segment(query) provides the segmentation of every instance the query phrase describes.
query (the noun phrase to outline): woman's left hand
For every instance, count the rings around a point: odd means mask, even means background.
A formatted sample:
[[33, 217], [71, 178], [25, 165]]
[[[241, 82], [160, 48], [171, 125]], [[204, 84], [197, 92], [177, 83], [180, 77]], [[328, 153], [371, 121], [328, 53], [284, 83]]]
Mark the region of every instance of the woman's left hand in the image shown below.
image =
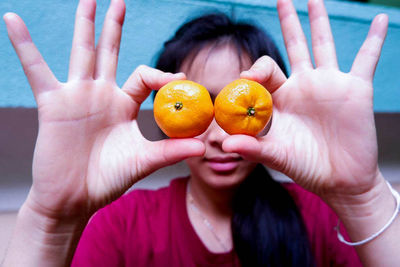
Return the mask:
[[371, 24], [370, 32], [356, 57], [349, 73], [344, 73], [339, 70], [328, 17], [322, 1], [312, 0], [308, 4], [312, 38], [312, 49], [315, 61], [314, 67], [308, 50], [307, 43], [295, 10], [290, 0], [278, 0], [278, 9], [282, 31], [291, 67], [292, 73], [288, 80], [273, 60], [267, 57], [260, 58], [249, 70], [242, 73], [241, 77], [258, 81], [266, 86], [273, 96], [274, 106], [272, 125], [266, 136], [255, 138], [242, 135], [233, 135], [226, 139], [223, 145], [225, 151], [239, 153], [248, 159], [261, 162], [270, 167], [286, 174], [303, 187], [321, 196], [344, 194], [357, 195], [369, 190], [381, 180], [377, 160], [377, 143], [373, 109], [373, 90], [372, 81], [381, 50], [387, 31], [388, 19], [386, 15], [378, 15]]

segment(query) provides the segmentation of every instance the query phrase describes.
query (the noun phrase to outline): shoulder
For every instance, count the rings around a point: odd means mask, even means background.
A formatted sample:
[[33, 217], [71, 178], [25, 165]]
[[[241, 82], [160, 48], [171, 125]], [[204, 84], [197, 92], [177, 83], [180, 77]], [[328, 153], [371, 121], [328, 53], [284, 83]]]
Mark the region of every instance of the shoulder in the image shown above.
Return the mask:
[[102, 240], [109, 244], [116, 243], [116, 246], [121, 246], [121, 240], [127, 240], [131, 234], [143, 233], [151, 231], [160, 222], [160, 218], [164, 218], [170, 216], [168, 211], [175, 196], [181, 187], [182, 189], [186, 183], [185, 178], [178, 178], [171, 181], [169, 186], [155, 190], [141, 189], [135, 189], [130, 191], [111, 203], [100, 209], [93, 215], [85, 229], [83, 235], [83, 241], [89, 243], [93, 240]]
[[[185, 193], [187, 179], [183, 178], [179, 178], [171, 181], [169, 186], [155, 190], [136, 189], [129, 192], [124, 195], [110, 204], [99, 210], [90, 220], [84, 231], [80, 240], [74, 257], [73, 266], [119, 266], [126, 265], [130, 266], [129, 262], [134, 262], [142, 266], [148, 265], [149, 261], [156, 246], [162, 246], [168, 242], [167, 235], [170, 231], [164, 231], [167, 220], [172, 216], [170, 211], [175, 201]], [[135, 250], [138, 253], [130, 253]]]
[[99, 212], [104, 213], [119, 213], [124, 217], [131, 216], [140, 211], [147, 212], [146, 213], [157, 210], [171, 204], [170, 203], [172, 199], [176, 194], [180, 194], [182, 190], [185, 186], [188, 178], [177, 178], [172, 180], [168, 186], [160, 188], [155, 190], [149, 189], [134, 189], [128, 192], [116, 200], [99, 211]]
[[108, 225], [110, 230], [114, 229], [118, 229], [118, 231], [130, 231], [134, 225], [146, 225], [146, 221], [151, 220], [151, 218], [157, 217], [165, 215], [168, 208], [176, 195], [185, 187], [188, 178], [176, 178], [166, 187], [154, 190], [148, 189], [133, 189], [111, 203], [100, 209], [92, 216], [86, 228], [93, 229], [104, 229], [104, 226]]
[[286, 183], [282, 183], [282, 185], [289, 193], [293, 199], [297, 206], [301, 212], [301, 213], [308, 212], [320, 211], [323, 210], [330, 213], [334, 213], [333, 212], [325, 202], [318, 196], [313, 193], [306, 190], [300, 186], [295, 183], [291, 183], [287, 182]]
[[[283, 187], [289, 192], [299, 210], [306, 228], [312, 247], [317, 258], [318, 266], [329, 266], [333, 264], [336, 266], [362, 266], [354, 249], [354, 248], [346, 246], [337, 239], [335, 228], [338, 222], [338, 218], [334, 211], [318, 196], [313, 193], [306, 190], [294, 183], [282, 183]], [[341, 231], [347, 240], [348, 239], [348, 235], [343, 227], [341, 227]]]
[[319, 237], [325, 236], [329, 236], [333, 233], [333, 229], [337, 222], [337, 217], [333, 210], [318, 196], [313, 193], [306, 190], [294, 183], [283, 183], [284, 188], [289, 192], [299, 210], [309, 234]]

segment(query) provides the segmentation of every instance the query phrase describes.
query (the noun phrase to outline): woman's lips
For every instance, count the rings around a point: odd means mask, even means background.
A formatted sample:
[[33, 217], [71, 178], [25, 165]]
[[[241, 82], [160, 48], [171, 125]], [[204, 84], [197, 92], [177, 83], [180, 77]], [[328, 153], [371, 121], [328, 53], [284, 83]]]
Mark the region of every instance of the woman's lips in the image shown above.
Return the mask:
[[212, 157], [210, 158], [206, 158], [206, 160], [209, 166], [213, 171], [218, 172], [230, 172], [236, 169], [238, 166], [241, 159], [240, 157]]

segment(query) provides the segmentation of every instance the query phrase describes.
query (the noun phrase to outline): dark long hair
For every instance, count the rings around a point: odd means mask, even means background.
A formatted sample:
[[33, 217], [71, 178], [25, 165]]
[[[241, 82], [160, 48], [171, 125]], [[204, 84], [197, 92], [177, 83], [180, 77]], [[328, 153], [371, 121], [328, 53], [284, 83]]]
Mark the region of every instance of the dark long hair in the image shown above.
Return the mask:
[[[233, 210], [232, 227], [234, 248], [243, 266], [313, 266], [313, 259], [304, 224], [297, 207], [292, 198], [282, 185], [274, 180], [262, 165], [258, 165], [239, 187], [233, 201]], [[156, 68], [166, 72], [178, 72], [183, 61], [189, 57], [193, 57], [206, 45], [217, 45], [223, 42], [227, 42], [237, 48], [239, 59], [244, 52], [253, 62], [263, 55], [267, 55], [276, 61], [286, 75], [286, 70], [284, 63], [276, 46], [270, 37], [264, 32], [255, 26], [244, 23], [234, 23], [225, 14], [210, 14], [192, 20], [180, 27], [174, 36], [165, 43], [157, 61]]]
[[314, 260], [304, 224], [300, 214], [294, 201], [287, 191], [281, 184], [274, 180], [262, 165], [258, 164], [251, 174], [245, 180], [241, 185], [235, 195], [233, 202], [233, 208], [234, 212], [232, 220], [232, 224], [233, 238], [235, 249], [243, 266], [314, 266]]

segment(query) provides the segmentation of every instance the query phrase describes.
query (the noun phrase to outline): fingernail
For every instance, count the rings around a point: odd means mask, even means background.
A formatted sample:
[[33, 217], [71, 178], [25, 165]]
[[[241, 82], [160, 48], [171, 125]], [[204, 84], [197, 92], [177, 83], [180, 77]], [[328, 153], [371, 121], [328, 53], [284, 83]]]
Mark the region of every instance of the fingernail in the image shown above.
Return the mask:
[[245, 71], [241, 72], [240, 76], [242, 76], [246, 77], [251, 75], [251, 72], [249, 71]]
[[8, 19], [12, 19], [13, 15], [13, 13], [9, 12], [8, 12], [4, 14], [3, 17], [4, 20]]
[[177, 77], [185, 78], [186, 76], [183, 72], [179, 72], [174, 74], [176, 78]]
[[384, 13], [380, 13], [382, 14], [377, 15], [377, 18], [379, 22], [385, 21], [388, 20], [388, 15]]

